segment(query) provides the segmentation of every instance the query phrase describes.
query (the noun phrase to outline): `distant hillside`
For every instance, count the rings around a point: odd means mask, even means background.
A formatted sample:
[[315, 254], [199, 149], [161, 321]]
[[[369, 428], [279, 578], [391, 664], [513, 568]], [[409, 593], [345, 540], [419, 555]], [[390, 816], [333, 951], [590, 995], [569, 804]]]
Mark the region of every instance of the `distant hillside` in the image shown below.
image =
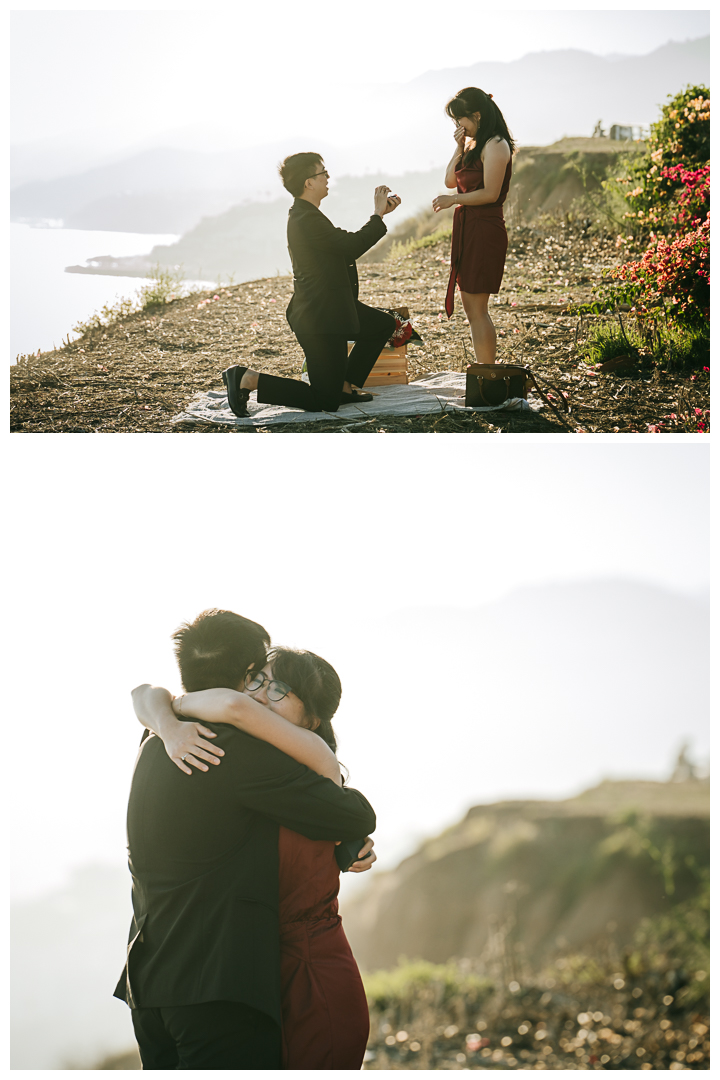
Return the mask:
[[[238, 281], [289, 273], [290, 267], [286, 236], [287, 214], [293, 198], [284, 192], [281, 197], [272, 201], [237, 205], [217, 216], [205, 218], [175, 244], [155, 246], [148, 255], [120, 258], [104, 257], [92, 260], [90, 268], [73, 267], [71, 272], [86, 272], [145, 277], [154, 264], [182, 268], [189, 279], [234, 279]], [[388, 220], [388, 225], [413, 213], [418, 206], [428, 205], [440, 189], [442, 174], [439, 169], [423, 173], [413, 173], [395, 177], [384, 174], [359, 177], [342, 177], [334, 184], [322, 208], [336, 225], [353, 230], [360, 228], [373, 213], [373, 194], [376, 184], [385, 183], [401, 193], [403, 204]]]
[[[686, 83], [709, 82], [709, 37], [681, 43], [670, 43], [645, 56], [602, 57], [577, 49], [534, 53], [509, 63], [486, 63], [426, 73], [408, 83], [348, 89], [348, 116], [359, 110], [378, 117], [375, 141], [339, 146], [312, 135], [306, 141], [295, 137], [269, 145], [219, 153], [206, 153], [164, 145], [133, 154], [124, 159], [59, 177], [50, 156], [45, 179], [40, 171], [40, 148], [31, 148], [23, 159], [22, 148], [13, 149], [20, 176], [36, 175], [33, 181], [12, 184], [11, 221], [63, 220], [64, 227], [141, 232], [187, 232], [208, 214], [218, 214], [243, 200], [272, 198], [279, 189], [275, 166], [287, 154], [311, 147], [326, 156], [333, 177], [381, 171], [393, 176], [442, 168], [452, 149], [451, 130], [442, 110], [446, 100], [462, 86], [475, 83], [493, 92], [517, 140], [525, 146], [549, 144], [566, 135], [590, 135], [599, 117], [606, 123], [650, 123], [669, 94], [678, 92]], [[397, 136], [398, 117], [402, 117], [402, 137]]]
[[[574, 799], [559, 802], [517, 801], [473, 807], [462, 822], [425, 844], [393, 871], [375, 876], [364, 893], [349, 900], [343, 907], [343, 921], [356, 957], [364, 971], [392, 968], [403, 956], [439, 962], [466, 957], [490, 960], [498, 949], [512, 948], [519, 963], [534, 969], [562, 952], [618, 949], [631, 942], [641, 918], [667, 910], [671, 901], [681, 900], [696, 891], [697, 877], [684, 860], [693, 858], [697, 867], [709, 865], [709, 780], [690, 780], [676, 783], [608, 781]], [[645, 832], [657, 848], [672, 854], [675, 866], [674, 893], [670, 898], [663, 875], [641, 844]], [[617, 823], [624, 812], [649, 820], [636, 830]]]
[[[106, 255], [93, 258], [86, 267], [71, 267], [71, 272], [112, 274], [122, 276], [147, 276], [154, 265], [182, 267], [188, 279], [248, 280], [290, 271], [286, 242], [286, 220], [291, 198], [286, 194], [272, 201], [243, 203], [215, 216], [206, 217], [174, 244], [155, 246], [149, 254], [116, 258]], [[600, 173], [629, 145], [604, 138], [565, 139], [551, 146], [521, 149], [515, 157], [513, 179], [506, 208], [507, 223], [531, 223], [539, 214], [567, 211], [584, 190], [579, 173], [569, 165], [568, 154], [579, 151], [589, 163], [589, 175]], [[452, 220], [452, 210], [436, 215], [430, 207], [435, 194], [444, 191], [444, 169], [433, 170], [396, 176], [381, 175], [341, 178], [335, 182], [321, 208], [338, 226], [353, 230], [365, 223], [372, 210], [372, 191], [377, 184], [386, 183], [404, 199], [400, 207], [385, 221], [391, 232], [362, 259], [372, 263], [384, 258], [394, 242], [429, 232]], [[640, 150], [643, 144], [630, 144]]]
[[710, 36], [685, 42], [671, 42], [643, 56], [602, 57], [586, 51], [570, 49], [532, 53], [514, 62], [484, 62], [464, 67], [427, 72], [407, 85], [408, 98], [418, 91], [426, 103], [445, 99], [464, 85], [479, 85], [494, 95], [515, 137], [524, 145], [549, 144], [564, 136], [589, 135], [597, 119], [602, 118], [605, 123], [649, 123], [655, 119], [668, 94], [675, 93], [689, 83], [710, 83]]

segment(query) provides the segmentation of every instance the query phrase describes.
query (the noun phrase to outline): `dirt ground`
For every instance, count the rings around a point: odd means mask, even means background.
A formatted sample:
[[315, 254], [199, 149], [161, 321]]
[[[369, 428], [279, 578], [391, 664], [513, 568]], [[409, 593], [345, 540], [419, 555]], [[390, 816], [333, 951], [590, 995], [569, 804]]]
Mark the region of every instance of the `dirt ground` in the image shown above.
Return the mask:
[[[23, 358], [11, 369], [11, 430], [18, 432], [198, 432], [240, 434], [307, 432], [433, 432], [682, 432], [690, 429], [681, 418], [709, 408], [708, 374], [675, 374], [648, 363], [621, 374], [599, 374], [582, 359], [582, 348], [592, 317], [572, 315], [572, 306], [590, 301], [604, 269], [620, 262], [614, 243], [558, 224], [544, 228], [513, 228], [502, 290], [490, 308], [498, 333], [498, 360], [528, 364], [552, 393], [565, 395], [571, 409], [564, 425], [545, 406], [540, 413], [447, 414], [371, 421], [352, 425], [338, 413], [319, 423], [236, 429], [205, 424], [171, 424], [171, 420], [198, 392], [222, 388], [221, 370], [236, 362], [270, 373], [299, 378], [303, 355], [284, 318], [292, 289], [292, 278], [280, 276], [195, 294], [155, 310], [137, 313], [53, 351]], [[462, 370], [473, 357], [469, 332], [457, 293], [455, 315], [448, 321], [443, 310], [449, 270], [449, 239], [399, 258], [360, 266], [360, 300], [378, 307], [407, 306], [424, 344], [408, 346], [409, 379], [444, 370]]]

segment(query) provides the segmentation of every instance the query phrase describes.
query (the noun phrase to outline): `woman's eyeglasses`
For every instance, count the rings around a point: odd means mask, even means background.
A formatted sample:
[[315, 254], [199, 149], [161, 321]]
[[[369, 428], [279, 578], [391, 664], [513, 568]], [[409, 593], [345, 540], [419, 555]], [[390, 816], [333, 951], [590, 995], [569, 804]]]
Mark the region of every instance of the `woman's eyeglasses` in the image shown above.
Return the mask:
[[282, 681], [270, 679], [263, 671], [256, 674], [250, 672], [245, 679], [245, 686], [247, 690], [253, 692], [258, 690], [265, 685], [268, 699], [274, 701], [279, 701], [289, 694], [293, 692], [291, 687]]

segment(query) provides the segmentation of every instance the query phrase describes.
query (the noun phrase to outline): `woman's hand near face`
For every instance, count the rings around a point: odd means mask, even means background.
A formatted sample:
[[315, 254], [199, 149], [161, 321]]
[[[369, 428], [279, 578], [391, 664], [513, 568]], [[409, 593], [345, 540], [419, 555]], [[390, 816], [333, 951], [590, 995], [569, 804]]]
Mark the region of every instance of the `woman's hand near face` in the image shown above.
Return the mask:
[[464, 154], [466, 133], [462, 125], [458, 124], [453, 132], [453, 136], [456, 142], [458, 151]]
[[452, 207], [455, 203], [455, 196], [440, 195], [434, 199], [432, 205], [435, 212]]

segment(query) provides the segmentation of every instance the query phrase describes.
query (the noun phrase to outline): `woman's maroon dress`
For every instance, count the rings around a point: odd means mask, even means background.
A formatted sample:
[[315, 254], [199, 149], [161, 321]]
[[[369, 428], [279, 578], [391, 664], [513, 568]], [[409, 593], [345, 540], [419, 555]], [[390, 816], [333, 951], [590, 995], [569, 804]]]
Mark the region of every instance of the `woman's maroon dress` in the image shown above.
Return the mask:
[[[499, 293], [503, 274], [508, 243], [502, 207], [508, 193], [512, 170], [512, 157], [507, 165], [499, 197], [495, 203], [475, 206], [456, 206], [453, 222], [451, 257], [451, 271], [445, 305], [448, 318], [453, 314], [455, 284], [465, 293]], [[479, 158], [472, 166], [456, 168], [457, 191], [462, 194], [484, 188], [484, 166]]]
[[284, 1068], [292, 1070], [329, 1069], [360, 1069], [369, 1036], [369, 1015], [363, 985], [338, 913], [339, 869], [334, 854], [335, 844], [330, 841], [313, 841], [281, 826], [279, 835], [281, 970]]

